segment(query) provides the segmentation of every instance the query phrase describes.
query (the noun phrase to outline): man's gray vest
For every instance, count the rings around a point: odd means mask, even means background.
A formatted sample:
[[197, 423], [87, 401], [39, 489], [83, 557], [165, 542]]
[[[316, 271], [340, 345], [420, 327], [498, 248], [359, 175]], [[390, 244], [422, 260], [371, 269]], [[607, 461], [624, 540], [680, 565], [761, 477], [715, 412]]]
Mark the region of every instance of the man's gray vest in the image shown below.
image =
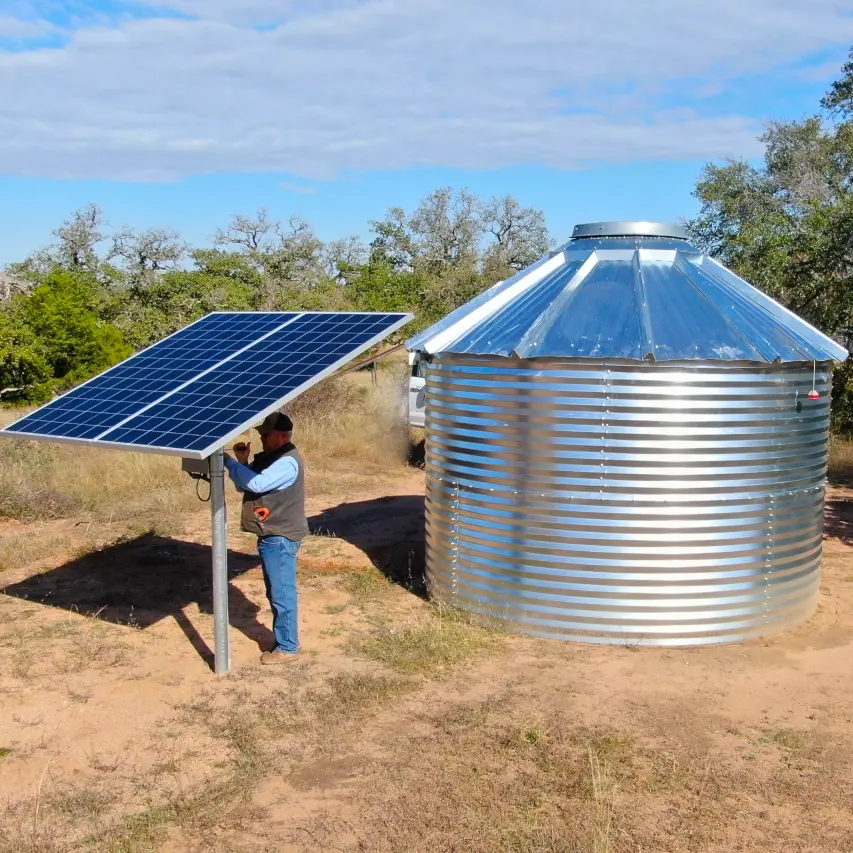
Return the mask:
[[298, 473], [296, 481], [287, 489], [268, 492], [264, 494], [244, 492], [241, 517], [241, 526], [243, 530], [261, 536], [280, 535], [292, 540], [300, 540], [309, 534], [305, 510], [304, 465], [301, 455], [294, 445], [289, 443], [273, 453], [257, 453], [249, 466], [254, 473], [260, 473], [279, 459], [285, 456], [292, 456], [298, 464]]

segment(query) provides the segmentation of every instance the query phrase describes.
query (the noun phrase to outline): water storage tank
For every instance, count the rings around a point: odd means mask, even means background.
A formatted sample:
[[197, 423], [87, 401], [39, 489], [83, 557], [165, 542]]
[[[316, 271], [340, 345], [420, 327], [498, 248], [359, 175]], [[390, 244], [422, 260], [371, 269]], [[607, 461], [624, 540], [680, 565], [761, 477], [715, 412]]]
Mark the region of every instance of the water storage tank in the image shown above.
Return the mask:
[[427, 577], [433, 597], [508, 622], [531, 635], [595, 642], [679, 645], [726, 642], [775, 633], [808, 617], [816, 606], [819, 580], [832, 361], [847, 358], [845, 349], [693, 247], [680, 227], [634, 222], [579, 225], [568, 243], [524, 271], [490, 289], [407, 343], [426, 358]]

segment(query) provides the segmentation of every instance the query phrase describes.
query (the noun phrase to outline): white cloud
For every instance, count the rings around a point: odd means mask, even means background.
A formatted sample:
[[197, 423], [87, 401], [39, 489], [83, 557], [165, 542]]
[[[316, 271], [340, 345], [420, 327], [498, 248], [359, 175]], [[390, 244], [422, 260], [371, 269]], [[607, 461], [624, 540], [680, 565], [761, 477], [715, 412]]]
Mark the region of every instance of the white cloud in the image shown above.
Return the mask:
[[798, 70], [797, 75], [800, 79], [808, 81], [816, 81], [828, 84], [839, 76], [839, 63], [835, 61], [829, 61], [815, 65], [811, 65]]
[[9, 39], [29, 39], [41, 37], [55, 28], [44, 20], [33, 20], [0, 14], [0, 38]]
[[299, 185], [288, 182], [281, 183], [281, 188], [289, 192], [306, 195], [312, 195], [316, 194], [316, 188], [311, 186]]
[[[240, 0], [240, 2], [221, 2], [221, 0], [172, 0], [166, 3], [159, 0], [142, 0], [155, 9], [165, 7], [185, 15], [212, 20], [224, 21], [240, 26], [249, 26], [262, 25], [288, 18], [299, 12], [300, 5], [297, 0]], [[315, 2], [310, 4], [315, 10], [334, 5]]]
[[814, 0], [805, 8], [799, 0], [720, 0], [686, 10], [683, 2], [616, 0], [568, 4], [561, 0], [416, 0], [322, 0], [311, 3], [213, 0], [159, 0], [162, 5], [199, 18], [116, 19], [111, 26], [78, 27], [64, 48], [0, 53], [0, 88], [5, 94], [0, 119], [0, 172], [26, 175], [168, 180], [189, 174], [226, 171], [284, 171], [311, 179], [328, 178], [342, 170], [399, 169], [416, 166], [486, 168], [534, 162], [568, 170], [598, 163], [756, 155], [759, 122], [744, 115], [704, 115], [696, 91], [740, 87], [739, 76], [785, 67], [811, 52], [853, 43], [853, 22], [847, 0]]

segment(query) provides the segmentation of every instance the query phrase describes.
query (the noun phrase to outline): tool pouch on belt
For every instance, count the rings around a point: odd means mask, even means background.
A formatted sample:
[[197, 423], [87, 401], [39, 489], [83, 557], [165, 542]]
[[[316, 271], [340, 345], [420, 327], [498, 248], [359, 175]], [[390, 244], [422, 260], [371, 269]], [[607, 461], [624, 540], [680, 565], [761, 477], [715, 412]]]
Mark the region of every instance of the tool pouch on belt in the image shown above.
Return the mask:
[[256, 495], [244, 496], [244, 500], [241, 513], [241, 525], [242, 529], [260, 536], [269, 535], [273, 532], [266, 523], [272, 514], [272, 509], [265, 505], [264, 496]]

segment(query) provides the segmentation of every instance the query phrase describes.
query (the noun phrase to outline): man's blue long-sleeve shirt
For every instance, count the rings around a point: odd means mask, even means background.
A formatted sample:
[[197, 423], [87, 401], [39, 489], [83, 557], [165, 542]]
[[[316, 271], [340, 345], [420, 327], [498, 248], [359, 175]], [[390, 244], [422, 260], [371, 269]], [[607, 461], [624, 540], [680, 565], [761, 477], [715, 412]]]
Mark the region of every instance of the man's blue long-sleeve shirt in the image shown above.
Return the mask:
[[285, 490], [294, 484], [298, 476], [299, 470], [298, 462], [291, 456], [284, 456], [278, 459], [262, 472], [257, 473], [247, 466], [230, 457], [225, 457], [225, 465], [231, 479], [240, 491], [264, 494], [269, 492]]

